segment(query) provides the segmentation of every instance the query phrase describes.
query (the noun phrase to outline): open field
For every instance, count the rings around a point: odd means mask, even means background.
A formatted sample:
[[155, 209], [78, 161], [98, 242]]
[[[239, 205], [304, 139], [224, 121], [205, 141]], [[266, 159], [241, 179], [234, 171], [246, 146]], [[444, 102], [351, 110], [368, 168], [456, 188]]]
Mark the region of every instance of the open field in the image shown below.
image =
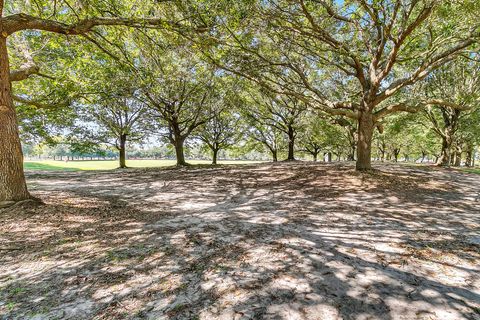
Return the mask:
[[[25, 161], [24, 164], [26, 170], [41, 171], [41, 170], [52, 171], [68, 171], [91, 170], [110, 170], [118, 168], [118, 161], [109, 161], [111, 160], [103, 161], [67, 161], [69, 162], [50, 160], [41, 160], [37, 161]], [[174, 160], [127, 160], [127, 166], [133, 168], [142, 168], [159, 167], [174, 166], [177, 162]], [[226, 160], [225, 161], [219, 160], [218, 164], [246, 164], [259, 163], [259, 161]], [[211, 164], [211, 161], [207, 160], [188, 160], [187, 162], [192, 165], [203, 164]]]
[[[29, 160], [24, 162], [25, 170], [32, 171], [76, 171], [99, 170], [112, 170], [118, 168], [118, 161], [113, 161], [109, 160], [103, 161], [91, 161], [87, 160], [83, 161], [67, 161], [69, 162], [52, 160]], [[175, 160], [127, 160], [127, 166], [131, 168], [150, 168], [175, 166], [176, 162]], [[251, 164], [262, 163], [262, 161], [229, 160], [228, 160], [219, 160], [218, 165]], [[206, 160], [188, 160], [188, 163], [194, 165], [210, 165], [212, 161]], [[480, 174], [480, 168], [468, 168], [463, 167], [456, 170], [462, 170], [466, 172]], [[419, 167], [432, 166], [432, 164], [417, 164], [409, 163], [405, 166]]]
[[480, 174], [480, 168], [465, 168], [464, 170], [467, 172], [472, 173]]
[[38, 207], [27, 203], [3, 210], [0, 222], [0, 319], [359, 319], [480, 319], [480, 178], [476, 175], [452, 170], [394, 165], [376, 167], [382, 170], [371, 173], [355, 173], [351, 164], [322, 164], [295, 162], [214, 168], [150, 169], [103, 172], [27, 172], [30, 190], [47, 204]]

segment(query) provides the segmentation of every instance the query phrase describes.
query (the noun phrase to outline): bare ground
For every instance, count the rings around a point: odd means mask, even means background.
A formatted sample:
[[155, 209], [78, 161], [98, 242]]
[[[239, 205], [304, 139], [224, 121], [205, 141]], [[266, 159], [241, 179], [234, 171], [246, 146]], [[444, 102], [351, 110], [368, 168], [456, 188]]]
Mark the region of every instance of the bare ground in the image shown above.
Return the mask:
[[480, 177], [476, 175], [438, 169], [401, 166], [377, 166], [381, 171], [373, 173], [356, 173], [350, 164], [318, 164], [297, 162], [289, 163], [169, 170], [135, 170], [107, 172], [58, 172], [28, 173], [32, 193], [45, 201], [45, 206], [20, 205], [0, 212], [0, 319], [350, 319], [480, 319]]

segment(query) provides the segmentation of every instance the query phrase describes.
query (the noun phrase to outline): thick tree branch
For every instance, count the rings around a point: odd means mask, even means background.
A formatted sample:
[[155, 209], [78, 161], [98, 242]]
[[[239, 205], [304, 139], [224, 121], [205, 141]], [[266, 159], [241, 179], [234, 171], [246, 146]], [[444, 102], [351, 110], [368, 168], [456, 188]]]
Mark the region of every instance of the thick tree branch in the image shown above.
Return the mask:
[[32, 75], [38, 75], [40, 70], [38, 66], [36, 64], [30, 63], [29, 64], [22, 66], [20, 69], [16, 70], [10, 72], [10, 81], [20, 81], [24, 80], [28, 78]]
[[353, 20], [340, 14], [335, 11], [334, 7], [326, 3], [326, 1], [319, 0], [315, 1], [315, 2], [321, 5], [327, 12], [330, 16], [340, 21], [351, 23]]
[[[173, 22], [158, 18], [136, 18], [106, 17], [95, 17], [82, 20], [72, 24], [68, 24], [48, 19], [44, 19], [21, 13], [8, 16], [3, 19], [4, 32], [9, 35], [22, 30], [39, 30], [68, 35], [79, 35], [89, 33], [95, 26], [125, 26], [137, 28], [181, 29], [185, 29], [185, 27], [177, 22]], [[197, 27], [193, 29], [198, 32], [205, 32], [207, 27]]]
[[70, 103], [69, 101], [64, 102], [55, 104], [50, 104], [39, 101], [28, 99], [17, 95], [13, 95], [12, 97], [14, 101], [18, 102], [22, 104], [31, 106], [35, 107], [39, 109], [53, 109], [66, 107], [71, 104]]
[[[400, 48], [403, 44], [406, 39], [411, 35], [413, 31], [423, 23], [430, 15], [433, 9], [434, 4], [430, 4], [429, 6], [425, 6], [415, 20], [407, 27], [401, 33], [398, 39], [394, 40], [394, 45], [387, 59], [386, 65], [384, 69], [380, 73], [377, 77], [376, 81], [381, 81], [389, 74], [393, 67], [396, 61]], [[381, 52], [377, 58], [380, 59]], [[382, 44], [382, 50], [384, 45]]]
[[397, 92], [401, 89], [416, 82], [424, 79], [432, 71], [450, 61], [458, 55], [465, 49], [476, 42], [480, 36], [480, 32], [477, 31], [476, 33], [472, 33], [465, 39], [457, 43], [450, 48], [436, 55], [421, 65], [409, 76], [393, 82], [383, 91], [377, 95], [376, 102], [377, 104], [383, 101]]
[[429, 99], [431, 100], [422, 101], [414, 105], [410, 105], [404, 102], [388, 106], [378, 111], [374, 114], [376, 121], [381, 119], [385, 117], [390, 114], [398, 112], [404, 112], [415, 113], [420, 111], [429, 106], [442, 106], [450, 108], [456, 110], [465, 111], [470, 109], [470, 107], [464, 105], [458, 104], [443, 100], [439, 99]]

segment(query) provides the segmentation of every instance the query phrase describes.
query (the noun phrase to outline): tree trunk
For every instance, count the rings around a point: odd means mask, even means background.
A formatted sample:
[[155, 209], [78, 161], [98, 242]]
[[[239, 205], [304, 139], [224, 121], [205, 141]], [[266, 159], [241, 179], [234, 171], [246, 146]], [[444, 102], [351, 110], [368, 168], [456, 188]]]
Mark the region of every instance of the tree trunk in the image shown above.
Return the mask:
[[374, 127], [373, 114], [369, 111], [364, 111], [360, 113], [358, 130], [357, 153], [356, 170], [362, 171], [371, 169], [371, 146]]
[[[0, 35], [0, 203], [6, 201], [18, 201], [31, 198], [26, 185], [23, 167], [23, 156], [19, 134], [16, 113], [13, 103], [11, 91], [10, 74], [6, 38]], [[0, 21], [0, 34], [3, 28]]]
[[287, 160], [291, 161], [295, 160], [294, 153], [295, 135], [295, 134], [294, 130], [292, 126], [289, 126], [288, 129], [288, 140], [289, 138], [288, 145], [288, 155]]
[[119, 162], [120, 168], [127, 168], [126, 163], [126, 146], [127, 136], [126, 134], [122, 134], [120, 137], [119, 150]]
[[450, 136], [446, 135], [442, 137], [442, 147], [440, 156], [437, 161], [436, 164], [439, 166], [444, 166], [446, 167], [450, 165], [451, 157], [451, 148], [452, 140]]
[[214, 149], [216, 148], [212, 149], [212, 154], [213, 152], [212, 159], [212, 164], [215, 165], [217, 164], [217, 161], [218, 149]]
[[458, 167], [461, 165], [461, 158], [462, 152], [460, 150], [456, 150], [455, 155], [455, 159], [453, 165], [453, 166]]
[[469, 146], [468, 147], [466, 152], [465, 165], [465, 166], [470, 167], [472, 166], [472, 162], [473, 156], [472, 158], [473, 152], [473, 147]]
[[271, 150], [272, 156], [272, 160], [273, 162], [277, 162], [278, 160], [277, 154], [277, 150]]
[[443, 134], [441, 135], [442, 141], [442, 148], [440, 156], [437, 162], [437, 165], [442, 166], [449, 166], [450, 164], [454, 164], [452, 154], [452, 146], [454, 142], [454, 134], [458, 125], [458, 120], [460, 116], [460, 110], [454, 110], [451, 112], [446, 111], [448, 110], [443, 110], [442, 113], [445, 125], [443, 130]]
[[394, 162], [398, 162], [398, 158], [400, 151], [400, 149], [394, 149], [392, 153], [394, 161]]
[[316, 162], [317, 162], [318, 156], [318, 152], [314, 153], [313, 154], [313, 161]]
[[176, 154], [177, 166], [186, 166], [188, 165], [185, 160], [184, 151], [184, 140], [180, 138], [176, 138], [174, 143], [175, 149]]

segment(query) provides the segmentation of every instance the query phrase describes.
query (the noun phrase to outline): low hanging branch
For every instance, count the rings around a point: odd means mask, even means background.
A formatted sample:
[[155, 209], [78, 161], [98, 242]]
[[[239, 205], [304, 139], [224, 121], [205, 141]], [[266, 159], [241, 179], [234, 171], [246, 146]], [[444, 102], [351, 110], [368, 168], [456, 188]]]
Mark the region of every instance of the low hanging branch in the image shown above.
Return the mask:
[[[179, 22], [174, 22], [159, 18], [132, 18], [110, 17], [97, 17], [80, 20], [75, 23], [69, 24], [64, 23], [53, 20], [39, 18], [26, 14], [22, 13], [12, 15], [2, 18], [2, 31], [1, 36], [6, 37], [16, 32], [24, 30], [38, 30], [68, 35], [82, 35], [95, 44], [112, 57], [115, 57], [86, 34], [98, 26], [123, 26], [137, 28], [149, 28], [168, 29], [178, 31], [191, 31], [201, 33], [209, 29], [204, 26], [189, 27]], [[33, 59], [29, 59], [28, 63], [19, 69], [11, 72], [9, 79], [11, 82], [24, 80], [33, 75], [45, 76], [40, 73], [40, 68], [34, 63]], [[12, 96], [13, 100], [23, 104], [32, 106], [42, 109], [55, 109], [53, 108], [68, 106], [70, 102], [54, 104], [45, 103], [40, 101], [27, 99], [20, 96]]]
[[24, 58], [26, 62], [22, 64], [20, 68], [16, 70], [10, 71], [9, 79], [11, 82], [22, 81], [27, 79], [34, 75], [40, 76], [51, 79], [56, 79], [52, 77], [41, 73], [40, 72], [40, 67], [36, 63], [30, 50], [27, 43], [23, 43], [17, 39], [14, 41], [17, 45], [15, 49], [19, 51]]
[[432, 100], [423, 101], [418, 103], [414, 105], [410, 105], [404, 102], [388, 106], [378, 111], [374, 114], [377, 121], [393, 113], [400, 112], [404, 112], [415, 113], [420, 111], [429, 106], [443, 106], [451, 108], [457, 110], [465, 111], [470, 109], [470, 107], [460, 104], [438, 99], [430, 99]]
[[[68, 24], [52, 20], [35, 17], [24, 13], [21, 13], [8, 16], [2, 19], [3, 29], [2, 35], [6, 37], [16, 32], [24, 30], [39, 30], [68, 35], [81, 35], [90, 32], [94, 27], [101, 26], [126, 26], [136, 28], [153, 28], [179, 30], [191, 29], [179, 22], [175, 22], [157, 18], [132, 18], [110, 17], [95, 17], [81, 20], [72, 24]], [[192, 27], [192, 31], [200, 32], [204, 32], [208, 30], [207, 26]]]

